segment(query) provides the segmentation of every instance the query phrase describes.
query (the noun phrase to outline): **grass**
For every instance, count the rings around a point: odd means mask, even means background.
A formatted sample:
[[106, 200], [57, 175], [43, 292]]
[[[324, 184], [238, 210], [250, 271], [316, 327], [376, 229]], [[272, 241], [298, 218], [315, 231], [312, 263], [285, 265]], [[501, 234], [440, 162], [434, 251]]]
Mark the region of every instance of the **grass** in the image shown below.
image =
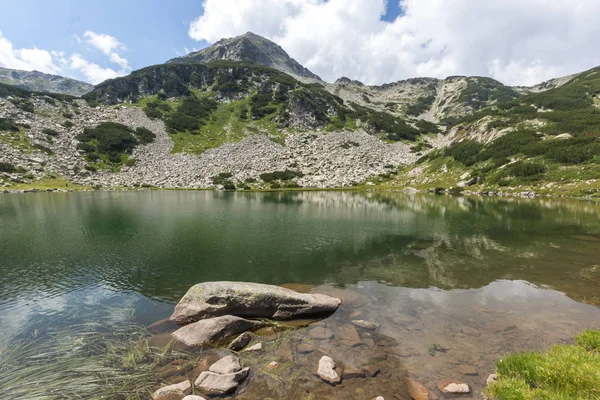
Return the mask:
[[32, 153], [33, 149], [33, 146], [30, 138], [26, 135], [24, 127], [19, 127], [19, 129], [15, 131], [0, 131], [0, 142], [7, 144], [14, 148], [22, 151], [28, 153]]
[[498, 380], [485, 389], [485, 394], [497, 400], [523, 400], [600, 399], [600, 330], [588, 330], [575, 337], [575, 344], [553, 346], [545, 352], [527, 352], [512, 354], [501, 360], [496, 364]]
[[59, 177], [47, 177], [37, 181], [30, 183], [26, 183], [16, 184], [10, 187], [11, 190], [22, 190], [37, 189], [41, 191], [45, 191], [47, 189], [60, 189], [80, 191], [81, 190], [87, 190], [91, 189], [91, 187], [69, 182], [63, 178]]

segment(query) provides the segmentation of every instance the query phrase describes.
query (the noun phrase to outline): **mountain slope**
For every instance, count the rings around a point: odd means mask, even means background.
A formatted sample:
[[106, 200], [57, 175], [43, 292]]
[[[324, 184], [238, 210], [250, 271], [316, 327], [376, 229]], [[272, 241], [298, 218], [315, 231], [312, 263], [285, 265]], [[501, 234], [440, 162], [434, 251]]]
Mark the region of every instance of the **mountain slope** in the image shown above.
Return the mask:
[[65, 94], [76, 96], [80, 96], [92, 90], [93, 85], [80, 81], [55, 75], [47, 74], [36, 71], [26, 71], [10, 69], [0, 67], [0, 83], [11, 85], [32, 91]]
[[277, 44], [267, 39], [249, 32], [243, 35], [232, 38], [224, 39], [204, 49], [168, 61], [168, 63], [195, 63], [199, 62], [206, 63], [220, 60], [250, 62], [267, 66], [286, 73], [302, 81], [323, 81], [319, 77], [304, 67], [291, 57]]

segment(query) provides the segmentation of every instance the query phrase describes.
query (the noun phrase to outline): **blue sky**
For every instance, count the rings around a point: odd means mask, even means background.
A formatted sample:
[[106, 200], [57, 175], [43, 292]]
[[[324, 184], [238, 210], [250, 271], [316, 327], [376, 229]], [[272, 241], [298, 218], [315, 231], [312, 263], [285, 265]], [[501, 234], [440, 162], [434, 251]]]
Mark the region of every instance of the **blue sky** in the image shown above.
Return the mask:
[[89, 31], [114, 36], [126, 46], [119, 54], [128, 59], [134, 69], [153, 64], [160, 63], [176, 56], [176, 51], [183, 53], [185, 48], [199, 48], [202, 44], [188, 36], [188, 31], [191, 20], [202, 13], [202, 3], [197, 0], [162, 1], [158, 0], [133, 1], [127, 0], [23, 0], [21, 1], [4, 1], [0, 15], [0, 32], [13, 43], [14, 48], [28, 48], [35, 47], [50, 50], [80, 53], [93, 62], [104, 64], [107, 58], [90, 46], [82, 46], [75, 41], [73, 35], [83, 36], [84, 32]]

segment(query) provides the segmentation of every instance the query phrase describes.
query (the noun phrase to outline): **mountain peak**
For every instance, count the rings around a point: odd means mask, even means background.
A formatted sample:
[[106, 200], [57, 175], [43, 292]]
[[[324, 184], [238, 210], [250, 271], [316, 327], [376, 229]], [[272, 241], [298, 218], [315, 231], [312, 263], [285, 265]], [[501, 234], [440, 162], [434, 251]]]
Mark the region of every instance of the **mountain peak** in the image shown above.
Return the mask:
[[257, 63], [279, 70], [293, 76], [298, 79], [304, 81], [322, 81], [320, 77], [310, 71], [288, 55], [279, 45], [268, 39], [251, 32], [248, 32], [242, 35], [231, 38], [222, 39], [210, 46], [197, 52], [193, 52], [185, 56], [176, 58], [168, 61], [170, 63], [192, 63], [196, 62], [207, 63], [213, 61], [223, 60], [234, 61], [243, 61]]
[[30, 71], [25, 71], [0, 67], [0, 83], [16, 86], [30, 91], [47, 92], [80, 96], [92, 90], [94, 86], [88, 83], [56, 75], [48, 74], [36, 70]]

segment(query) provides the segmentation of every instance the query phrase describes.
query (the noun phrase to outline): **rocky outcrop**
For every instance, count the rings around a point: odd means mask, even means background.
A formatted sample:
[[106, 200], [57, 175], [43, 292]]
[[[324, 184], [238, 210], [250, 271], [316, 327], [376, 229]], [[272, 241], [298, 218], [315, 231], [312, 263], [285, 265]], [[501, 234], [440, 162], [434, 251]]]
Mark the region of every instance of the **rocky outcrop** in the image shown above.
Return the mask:
[[185, 56], [172, 59], [167, 63], [204, 63], [223, 60], [236, 61], [252, 62], [264, 65], [284, 72], [304, 81], [322, 81], [319, 77], [304, 67], [291, 57], [279, 46], [275, 43], [267, 39], [250, 32], [233, 38], [223, 39], [212, 45], [199, 51], [191, 53]]
[[277, 320], [300, 318], [335, 312], [341, 303], [339, 299], [320, 294], [302, 294], [289, 289], [271, 285], [245, 282], [222, 282], [206, 282], [198, 284], [189, 289], [177, 305], [170, 319], [180, 324], [185, 324], [207, 318], [226, 315], [253, 318], [267, 318]]
[[204, 346], [230, 337], [243, 332], [260, 327], [263, 323], [256, 321], [252, 321], [230, 315], [201, 320], [183, 327], [174, 332], [173, 335], [176, 339], [188, 346]]

